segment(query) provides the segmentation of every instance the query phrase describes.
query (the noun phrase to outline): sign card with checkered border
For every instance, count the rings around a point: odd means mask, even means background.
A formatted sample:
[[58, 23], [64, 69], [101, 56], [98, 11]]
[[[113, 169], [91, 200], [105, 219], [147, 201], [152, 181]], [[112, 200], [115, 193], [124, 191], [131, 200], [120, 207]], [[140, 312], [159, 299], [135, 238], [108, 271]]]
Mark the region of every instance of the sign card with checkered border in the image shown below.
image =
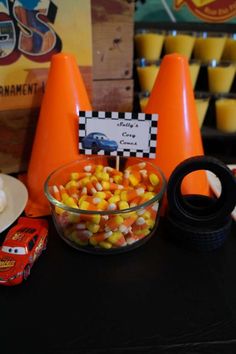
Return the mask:
[[93, 154], [115, 156], [147, 158], [156, 158], [157, 127], [158, 123], [158, 114], [133, 113], [125, 112], [86, 111], [79, 111], [79, 153], [88, 155]]

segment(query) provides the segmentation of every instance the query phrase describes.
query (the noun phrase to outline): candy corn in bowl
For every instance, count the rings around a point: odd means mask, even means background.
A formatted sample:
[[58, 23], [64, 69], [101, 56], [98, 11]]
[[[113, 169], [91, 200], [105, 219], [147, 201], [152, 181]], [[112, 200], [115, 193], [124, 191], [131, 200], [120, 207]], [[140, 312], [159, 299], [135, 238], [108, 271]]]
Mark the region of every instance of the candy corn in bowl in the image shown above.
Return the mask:
[[98, 254], [118, 253], [130, 250], [144, 244], [155, 232], [159, 218], [160, 205], [166, 186], [165, 177], [159, 168], [150, 162], [135, 158], [129, 158], [128, 165], [126, 158], [121, 159], [119, 167], [116, 167], [117, 161], [115, 157], [95, 156], [72, 162], [59, 168], [50, 174], [45, 183], [45, 193], [50, 205], [55, 226], [61, 238], [74, 248], [87, 252]]

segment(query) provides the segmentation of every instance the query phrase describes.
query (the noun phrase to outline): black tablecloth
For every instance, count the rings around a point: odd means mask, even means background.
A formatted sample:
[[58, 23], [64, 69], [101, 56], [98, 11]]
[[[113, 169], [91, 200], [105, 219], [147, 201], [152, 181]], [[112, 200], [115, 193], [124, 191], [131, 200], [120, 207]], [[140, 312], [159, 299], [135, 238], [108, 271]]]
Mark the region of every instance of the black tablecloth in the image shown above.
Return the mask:
[[20, 285], [13, 287], [0, 287], [1, 308], [0, 315], [0, 354], [17, 353], [63, 354], [86, 353], [212, 353], [217, 354], [236, 353], [236, 227], [234, 223], [231, 235], [222, 248], [210, 253], [200, 253], [182, 248], [171, 240], [166, 229], [166, 220], [162, 219], [155, 234], [145, 245], [130, 252], [109, 256], [96, 256], [77, 251], [66, 244], [57, 234], [50, 218], [48, 248], [33, 267], [29, 279]]

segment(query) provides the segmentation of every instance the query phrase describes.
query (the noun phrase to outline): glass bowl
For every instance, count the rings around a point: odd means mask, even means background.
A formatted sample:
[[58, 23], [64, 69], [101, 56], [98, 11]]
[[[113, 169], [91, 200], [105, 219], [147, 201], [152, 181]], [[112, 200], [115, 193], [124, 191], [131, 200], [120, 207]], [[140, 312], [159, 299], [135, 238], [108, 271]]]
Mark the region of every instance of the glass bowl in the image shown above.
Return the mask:
[[131, 250], [145, 243], [154, 233], [158, 224], [160, 205], [166, 186], [166, 180], [161, 170], [153, 164], [143, 159], [133, 158], [120, 158], [119, 172], [116, 168], [117, 159], [113, 157], [98, 156], [74, 161], [59, 168], [50, 174], [45, 182], [44, 191], [49, 202], [54, 223], [60, 237], [69, 245], [79, 250], [96, 254], [112, 254]]

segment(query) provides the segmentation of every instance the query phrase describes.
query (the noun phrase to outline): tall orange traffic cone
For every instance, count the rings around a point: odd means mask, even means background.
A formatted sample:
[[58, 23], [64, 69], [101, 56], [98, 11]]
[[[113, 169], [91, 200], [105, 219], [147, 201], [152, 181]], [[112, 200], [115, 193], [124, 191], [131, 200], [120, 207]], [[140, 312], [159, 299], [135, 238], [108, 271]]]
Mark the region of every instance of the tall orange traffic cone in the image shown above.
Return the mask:
[[[196, 109], [187, 58], [178, 54], [171, 54], [165, 56], [162, 61], [159, 72], [145, 109], [145, 113], [159, 113], [157, 142], [156, 157], [155, 162], [163, 171], [168, 181], [173, 170], [179, 163], [187, 158], [197, 155], [204, 155], [200, 130], [198, 122]], [[209, 185], [205, 171], [197, 171], [185, 177], [182, 186], [182, 194], [200, 194], [209, 195]]]
[[45, 93], [42, 101], [40, 113], [35, 136], [27, 174], [25, 181], [29, 194], [29, 200], [26, 206], [25, 212], [27, 216], [41, 216], [50, 214], [49, 204], [44, 195], [44, 184], [46, 179], [51, 172], [62, 165], [66, 163], [77, 159], [83, 155], [79, 156], [78, 149], [78, 110], [92, 110], [82, 77], [75, 59], [73, 55], [61, 53], [53, 56], [51, 61]]

